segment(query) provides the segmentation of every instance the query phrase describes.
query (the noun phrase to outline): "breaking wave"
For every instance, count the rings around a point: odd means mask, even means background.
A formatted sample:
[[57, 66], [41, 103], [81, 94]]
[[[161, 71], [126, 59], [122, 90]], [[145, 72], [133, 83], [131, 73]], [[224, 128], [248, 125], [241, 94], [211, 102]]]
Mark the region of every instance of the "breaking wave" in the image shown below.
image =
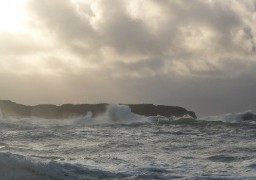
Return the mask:
[[188, 115], [187, 115], [180, 117], [170, 116], [172, 117], [166, 117], [158, 115], [159, 116], [145, 116], [134, 114], [131, 110], [129, 106], [125, 105], [108, 105], [105, 113], [97, 117], [92, 117], [92, 113], [91, 112], [87, 113], [87, 115], [75, 121], [75, 124], [82, 125], [103, 124], [116, 124], [129, 125], [133, 126], [135, 125], [154, 124], [159, 125], [178, 124], [190, 124], [197, 123], [196, 119]]
[[8, 153], [0, 153], [0, 169], [1, 179], [8, 180], [18, 179], [35, 180], [33, 179], [42, 180], [58, 180], [81, 179], [106, 179], [121, 178], [127, 176], [124, 174], [107, 171], [96, 169], [92, 167], [88, 167], [77, 164], [60, 163], [55, 161], [42, 161], [32, 158], [14, 154]]
[[125, 124], [129, 125], [136, 124], [155, 124], [160, 125], [177, 124], [175, 125], [182, 124], [187, 125], [202, 124], [206, 124], [209, 122], [216, 122], [233, 123], [256, 122], [256, 113], [249, 111], [234, 113], [230, 113], [221, 115], [204, 117], [200, 118], [194, 118], [188, 115], [186, 115], [179, 117], [174, 116], [166, 117], [158, 115], [156, 116], [149, 116], [149, 117], [136, 114], [132, 112], [129, 106], [125, 105], [108, 105], [105, 113], [97, 117], [93, 117], [91, 112], [88, 112], [86, 116], [79, 118], [75, 120], [75, 124], [83, 125], [100, 124]]
[[[255, 179], [254, 175], [249, 174], [255, 170], [255, 148], [253, 144], [255, 138], [256, 114], [251, 111], [207, 117], [196, 119], [189, 116], [175, 117], [154, 116], [150, 117], [142, 116], [132, 113], [130, 107], [123, 105], [110, 105], [104, 114], [94, 118], [90, 112], [84, 117], [69, 119], [41, 119], [37, 118], [17, 119], [9, 119], [1, 118], [0, 123], [0, 179], [9, 180], [19, 179], [38, 180], [103, 179], [224, 179]], [[223, 173], [223, 168], [229, 169]], [[230, 162], [233, 166], [230, 170]], [[208, 167], [214, 167], [214, 171]]]
[[106, 111], [106, 112], [101, 115], [96, 117], [92, 117], [92, 113], [90, 112], [88, 112], [86, 116], [83, 117], [76, 120], [75, 123], [78, 124], [123, 124], [143, 123], [150, 123], [150, 119], [147, 118], [147, 117], [139, 115], [132, 113], [132, 112], [129, 106], [125, 105], [116, 105], [112, 104], [114, 105], [108, 105]]
[[111, 125], [142, 125], [146, 124], [165, 125], [202, 125], [206, 124], [210, 122], [233, 123], [247, 123], [256, 124], [256, 113], [249, 111], [234, 113], [230, 113], [221, 115], [211, 116], [202, 117], [197, 119], [187, 115], [180, 117], [170, 116], [172, 117], [166, 117], [158, 115], [159, 116], [145, 116], [136, 114], [131, 111], [130, 107], [126, 105], [122, 105], [112, 104], [113, 105], [108, 105], [106, 111], [102, 114], [93, 118], [92, 112], [88, 112], [85, 116], [81, 117], [61, 119], [47, 119], [31, 117], [32, 118], [9, 118], [7, 122], [5, 117], [4, 119], [0, 108], [0, 121], [5, 122], [12, 123], [14, 124], [19, 122], [32, 124], [35, 125], [79, 125], [77, 126], [84, 125], [100, 125], [104, 124]]
[[244, 111], [246, 112], [230, 113], [221, 115], [211, 116], [200, 118], [200, 120], [212, 121], [216, 121], [231, 122], [251, 122], [256, 121], [256, 113], [255, 113], [251, 111]]
[[12, 180], [16, 179], [23, 180], [60, 180], [81, 179], [79, 180], [86, 179], [149, 179], [155, 177], [154, 179], [171, 179], [179, 176], [168, 175], [169, 172], [170, 171], [160, 167], [150, 167], [137, 168], [132, 170], [127, 169], [128, 171], [109, 170], [99, 169], [95, 167], [86, 165], [66, 163], [67, 162], [63, 163], [55, 161], [43, 161], [36, 158], [9, 153], [4, 153], [0, 152], [0, 169], [1, 179], [8, 180]]

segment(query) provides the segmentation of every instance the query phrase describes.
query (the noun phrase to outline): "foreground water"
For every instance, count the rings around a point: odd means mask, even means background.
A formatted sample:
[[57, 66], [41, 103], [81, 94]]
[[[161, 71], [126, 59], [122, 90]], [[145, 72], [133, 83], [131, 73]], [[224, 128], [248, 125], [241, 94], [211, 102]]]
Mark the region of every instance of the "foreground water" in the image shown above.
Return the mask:
[[256, 179], [256, 124], [252, 121], [239, 121], [238, 115], [228, 116], [211, 117], [198, 120], [187, 118], [173, 119], [169, 120], [158, 117], [140, 117], [123, 114], [118, 118], [124, 118], [113, 121], [105, 116], [101, 117], [101, 121], [89, 117], [73, 120], [20, 119], [7, 119], [1, 118], [0, 125], [0, 173], [1, 179], [35, 179], [39, 180], [78, 179]]

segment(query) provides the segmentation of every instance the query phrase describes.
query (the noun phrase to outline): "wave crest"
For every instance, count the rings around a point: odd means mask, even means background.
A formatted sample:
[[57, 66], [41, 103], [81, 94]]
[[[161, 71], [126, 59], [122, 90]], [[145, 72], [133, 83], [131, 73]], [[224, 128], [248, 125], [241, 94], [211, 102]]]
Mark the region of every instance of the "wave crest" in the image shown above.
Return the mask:
[[249, 110], [249, 111], [234, 113], [222, 114], [224, 115], [211, 116], [200, 118], [201, 120], [214, 121], [218, 121], [231, 122], [235, 122], [252, 121], [256, 121], [256, 113], [253, 112]]
[[147, 117], [135, 114], [131, 111], [130, 107], [126, 105], [118, 105], [112, 104], [114, 105], [108, 105], [107, 108], [106, 112], [101, 115], [96, 117], [92, 117], [92, 113], [90, 112], [87, 113], [86, 116], [83, 117], [78, 119], [75, 123], [78, 124], [114, 124], [123, 124], [142, 123], [149, 123], [150, 121]]
[[128, 175], [107, 171], [96, 169], [92, 167], [88, 167], [77, 164], [59, 163], [55, 161], [51, 161], [45, 162], [19, 155], [8, 153], [0, 153], [0, 169], [1, 179], [7, 179], [5, 180], [14, 179], [27, 179], [48, 180], [53, 179], [58, 180], [81, 179], [85, 177], [88, 179], [100, 179], [104, 178], [107, 179], [111, 179], [115, 178], [120, 179]]

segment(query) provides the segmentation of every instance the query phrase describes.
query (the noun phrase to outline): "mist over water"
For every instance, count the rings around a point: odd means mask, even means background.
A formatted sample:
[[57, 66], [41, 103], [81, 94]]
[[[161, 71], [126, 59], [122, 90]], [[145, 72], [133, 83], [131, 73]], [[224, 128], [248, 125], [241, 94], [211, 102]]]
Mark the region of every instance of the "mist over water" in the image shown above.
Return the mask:
[[105, 113], [95, 118], [89, 113], [83, 117], [68, 119], [48, 119], [28, 118], [19, 119], [11, 118], [7, 119], [2, 117], [0, 119], [0, 173], [2, 179], [102, 179], [256, 179], [256, 144], [255, 140], [256, 134], [255, 113], [249, 111], [241, 113], [229, 114], [194, 119], [190, 117], [163, 117], [159, 116], [151, 117], [140, 116], [132, 113], [128, 106], [120, 105], [110, 105]]

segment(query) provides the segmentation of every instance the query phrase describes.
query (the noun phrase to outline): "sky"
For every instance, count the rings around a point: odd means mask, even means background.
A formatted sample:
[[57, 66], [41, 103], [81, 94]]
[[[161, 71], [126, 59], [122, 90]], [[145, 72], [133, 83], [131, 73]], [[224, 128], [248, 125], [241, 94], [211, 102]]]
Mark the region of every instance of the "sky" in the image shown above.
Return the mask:
[[8, 99], [19, 103], [32, 105], [46, 103], [58, 104], [71, 103], [148, 103], [181, 106], [194, 111], [199, 115], [210, 115], [249, 110], [256, 111], [256, 0], [128, 0], [4, 0], [0, 0], [0, 99]]

